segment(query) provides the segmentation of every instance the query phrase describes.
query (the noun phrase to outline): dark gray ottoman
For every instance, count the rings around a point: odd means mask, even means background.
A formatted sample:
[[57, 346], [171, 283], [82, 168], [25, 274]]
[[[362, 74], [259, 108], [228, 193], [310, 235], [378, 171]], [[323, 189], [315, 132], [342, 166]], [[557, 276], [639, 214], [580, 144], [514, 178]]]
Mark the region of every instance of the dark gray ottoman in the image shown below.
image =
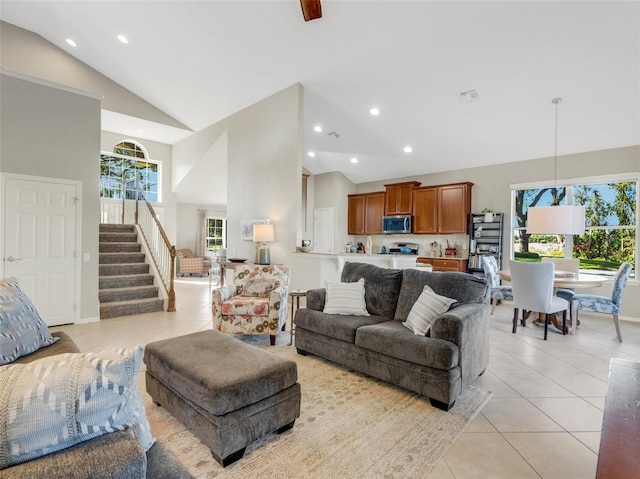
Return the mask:
[[254, 346], [248, 345], [233, 337], [214, 330], [209, 330], [151, 343], [146, 346], [144, 356], [146, 367], [146, 387], [154, 402], [168, 410], [205, 444], [211, 449], [214, 458], [224, 467], [241, 458], [247, 446], [257, 439], [271, 432], [281, 433], [291, 428], [300, 414], [300, 386], [297, 382], [297, 367], [294, 361], [281, 358]]

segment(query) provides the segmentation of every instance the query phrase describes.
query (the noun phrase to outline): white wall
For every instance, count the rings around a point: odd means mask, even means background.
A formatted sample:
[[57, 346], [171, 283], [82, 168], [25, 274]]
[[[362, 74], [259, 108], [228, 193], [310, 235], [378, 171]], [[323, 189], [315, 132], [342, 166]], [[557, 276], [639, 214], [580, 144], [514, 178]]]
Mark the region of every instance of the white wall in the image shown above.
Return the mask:
[[171, 189], [172, 167], [172, 147], [169, 145], [148, 140], [128, 136], [126, 137], [117, 133], [101, 131], [101, 151], [112, 152], [114, 146], [124, 140], [132, 140], [142, 145], [146, 149], [150, 159], [155, 160], [161, 163], [161, 174], [162, 202], [154, 204], [158, 209], [159, 216], [164, 229], [170, 242], [175, 245], [177, 241], [177, 232], [176, 219], [177, 215], [176, 196]]
[[270, 245], [272, 262], [288, 264], [295, 249], [296, 232], [300, 220], [301, 206], [302, 145], [301, 136], [302, 85], [296, 84], [228, 117], [228, 170], [227, 181], [228, 255], [254, 259], [256, 246], [253, 242], [240, 239], [240, 221], [245, 220], [270, 218], [275, 226], [275, 242]]
[[92, 261], [81, 263], [81, 277], [76, 279], [81, 282], [80, 320], [96, 320], [99, 316], [98, 289], [98, 226], [100, 215], [99, 190], [100, 112], [100, 100], [94, 97], [70, 92], [22, 78], [0, 74], [0, 125], [0, 172], [74, 180], [82, 182], [82, 239], [80, 257], [87, 252]]
[[315, 208], [334, 208], [334, 243], [333, 252], [340, 253], [344, 251], [344, 246], [347, 241], [353, 241], [353, 236], [348, 236], [348, 199], [347, 195], [356, 193], [356, 185], [339, 172], [334, 172], [314, 176], [315, 184]]
[[209, 205], [203, 205], [183, 203], [178, 203], [177, 208], [177, 233], [176, 248], [180, 249], [184, 248], [188, 248], [195, 252], [197, 251], [197, 247], [200, 217], [199, 210], [205, 210], [208, 216], [219, 218], [226, 218], [226, 208], [222, 207], [217, 207]]
[[108, 110], [183, 129], [187, 128], [168, 115], [64, 51], [35, 33], [23, 29], [11, 24], [0, 21], [0, 60], [3, 68], [16, 72], [98, 94], [102, 96], [102, 108]]

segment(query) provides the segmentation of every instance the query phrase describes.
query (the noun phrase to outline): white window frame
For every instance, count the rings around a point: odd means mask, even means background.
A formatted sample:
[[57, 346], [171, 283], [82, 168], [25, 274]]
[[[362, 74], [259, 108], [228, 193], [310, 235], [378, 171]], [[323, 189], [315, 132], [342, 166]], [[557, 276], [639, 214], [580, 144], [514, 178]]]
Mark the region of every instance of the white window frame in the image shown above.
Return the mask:
[[[635, 246], [634, 259], [636, 263], [639, 257], [640, 239], [639, 223], [640, 217], [640, 172], [630, 173], [573, 178], [574, 179], [551, 180], [536, 182], [518, 183], [509, 185], [511, 202], [510, 209], [511, 219], [509, 228], [510, 238], [510, 259], [515, 259], [514, 244], [514, 240], [516, 228], [514, 224], [515, 212], [515, 190], [561, 187], [567, 188], [567, 193], [565, 199], [565, 205], [573, 205], [573, 187], [577, 185], [585, 185], [602, 184], [622, 182], [636, 182], [636, 188], [635, 235]], [[571, 257], [573, 249], [573, 235], [566, 235], [565, 248], [565, 257]], [[601, 227], [589, 227], [586, 229], [604, 229]], [[616, 229], [621, 227], [613, 226], [606, 229]]]
[[207, 251], [207, 247], [209, 238], [213, 238], [215, 237], [208, 236], [209, 228], [208, 224], [210, 220], [222, 220], [222, 237], [223, 243], [220, 248], [226, 248], [227, 234], [227, 227], [228, 223], [227, 219], [217, 216], [209, 216], [209, 214], [206, 218], [206, 225], [207, 233], [205, 236], [205, 255]]
[[[100, 151], [100, 162], [102, 162], [103, 156], [115, 157], [128, 160], [135, 160], [144, 161], [151, 164], [157, 165], [158, 169], [157, 176], [157, 200], [150, 203], [157, 204], [162, 203], [162, 162], [145, 157], [144, 159], [115, 153], [106, 151]], [[146, 155], [146, 151], [142, 145], [137, 144], [142, 148]], [[124, 140], [121, 142], [131, 142], [131, 140]]]

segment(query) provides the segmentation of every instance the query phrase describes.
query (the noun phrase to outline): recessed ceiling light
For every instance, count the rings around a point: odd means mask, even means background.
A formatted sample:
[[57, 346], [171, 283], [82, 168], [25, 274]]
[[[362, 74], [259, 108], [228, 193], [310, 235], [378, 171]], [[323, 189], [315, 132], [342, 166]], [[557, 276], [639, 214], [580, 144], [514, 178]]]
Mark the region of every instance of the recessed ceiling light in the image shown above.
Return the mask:
[[73, 47], [75, 47], [77, 46], [76, 42], [72, 39], [71, 38], [67, 38], [66, 41], [66, 43]]
[[374, 116], [376, 116], [380, 114], [380, 110], [376, 107], [374, 107], [370, 109], [370, 114]]
[[314, 157], [316, 156], [315, 153], [316, 152], [310, 151], [308, 153], [309, 158], [310, 157]]
[[320, 133], [318, 132], [322, 132], [322, 127], [319, 125], [317, 125], [313, 127], [314, 131]]
[[412, 147], [407, 145], [407, 147], [406, 145], [403, 149], [403, 151], [406, 153], [411, 153], [413, 151]]
[[354, 157], [353, 157], [350, 159], [351, 163], [358, 163], [358, 159]]
[[128, 40], [126, 36], [122, 34], [118, 34], [120, 35], [117, 35], [117, 39], [121, 42], [125, 44], [128, 44]]

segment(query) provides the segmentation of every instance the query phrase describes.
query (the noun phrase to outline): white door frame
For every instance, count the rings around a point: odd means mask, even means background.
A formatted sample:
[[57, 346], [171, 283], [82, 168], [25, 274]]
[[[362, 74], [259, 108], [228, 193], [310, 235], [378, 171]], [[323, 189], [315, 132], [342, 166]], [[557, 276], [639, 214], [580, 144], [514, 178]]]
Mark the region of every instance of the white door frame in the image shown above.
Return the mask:
[[75, 180], [34, 176], [11, 173], [4, 173], [0, 172], [0, 212], [2, 212], [2, 219], [0, 222], [0, 277], [5, 277], [5, 242], [4, 238], [6, 214], [5, 207], [6, 203], [5, 198], [7, 187], [7, 180], [12, 179], [26, 181], [61, 184], [76, 187], [77, 196], [75, 218], [76, 232], [75, 243], [76, 247], [75, 251], [74, 286], [74, 315], [73, 322], [78, 323], [80, 318], [81, 306], [81, 292], [82, 240], [82, 182]]

